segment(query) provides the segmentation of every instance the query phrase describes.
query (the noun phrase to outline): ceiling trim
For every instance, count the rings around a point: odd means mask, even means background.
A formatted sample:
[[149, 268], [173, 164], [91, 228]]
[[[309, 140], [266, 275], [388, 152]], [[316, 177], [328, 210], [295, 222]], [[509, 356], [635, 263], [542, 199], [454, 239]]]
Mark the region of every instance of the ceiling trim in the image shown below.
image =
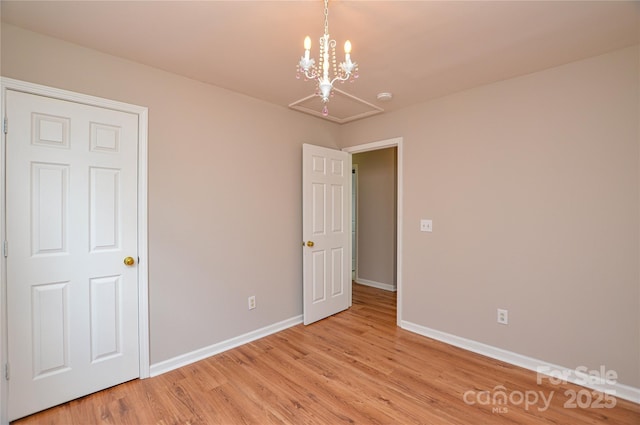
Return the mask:
[[363, 106], [370, 108], [369, 110], [344, 117], [337, 117], [330, 114], [326, 116], [316, 109], [312, 109], [304, 105], [309, 101], [319, 95], [313, 94], [289, 104], [289, 108], [327, 120], [340, 124], [346, 123], [374, 115], [384, 112], [384, 109], [334, 87], [333, 92], [340, 96], [343, 96]]

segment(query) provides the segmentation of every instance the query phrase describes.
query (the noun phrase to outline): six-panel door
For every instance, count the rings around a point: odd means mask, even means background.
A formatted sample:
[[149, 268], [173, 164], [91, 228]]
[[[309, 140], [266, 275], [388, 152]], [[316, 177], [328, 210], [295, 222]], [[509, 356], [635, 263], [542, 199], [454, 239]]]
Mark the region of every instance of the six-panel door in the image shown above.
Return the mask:
[[122, 261], [127, 255], [137, 259], [137, 150], [138, 124], [137, 115], [8, 90], [6, 98], [9, 129], [7, 136], [7, 235], [9, 254], [7, 258], [8, 348], [11, 378], [9, 382], [9, 420], [14, 419], [137, 377], [139, 373], [138, 338], [138, 286], [136, 265], [126, 266]]
[[351, 155], [344, 152], [312, 145], [303, 144], [303, 237], [305, 245], [303, 247], [303, 320], [306, 325], [351, 307], [351, 256], [350, 251], [351, 223], [350, 219], [351, 175]]

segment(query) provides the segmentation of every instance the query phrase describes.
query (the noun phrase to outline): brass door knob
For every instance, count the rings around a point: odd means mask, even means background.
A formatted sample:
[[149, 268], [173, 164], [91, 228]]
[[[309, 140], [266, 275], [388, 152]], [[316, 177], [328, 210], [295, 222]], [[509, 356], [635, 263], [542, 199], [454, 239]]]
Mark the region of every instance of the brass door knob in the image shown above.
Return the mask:
[[135, 261], [134, 258], [129, 256], [130, 257], [125, 257], [123, 262], [126, 266], [130, 266], [134, 265]]
[[305, 244], [309, 247], [313, 247], [314, 246], [314, 242], [313, 241], [309, 241]]

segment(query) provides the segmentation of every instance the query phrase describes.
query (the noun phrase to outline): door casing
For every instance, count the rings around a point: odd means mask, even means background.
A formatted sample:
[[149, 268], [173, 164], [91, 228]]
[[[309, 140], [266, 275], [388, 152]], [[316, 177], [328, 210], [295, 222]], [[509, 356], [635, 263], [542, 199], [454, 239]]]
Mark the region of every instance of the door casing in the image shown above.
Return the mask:
[[[147, 170], [148, 150], [148, 108], [111, 100], [8, 78], [0, 77], [0, 117], [2, 117], [2, 128], [0, 142], [0, 249], [4, 244], [6, 237], [6, 156], [5, 111], [7, 90], [12, 90], [74, 102], [136, 114], [138, 118], [138, 252], [139, 256], [138, 275], [139, 357], [140, 379], [149, 377], [150, 372], [149, 347], [148, 270], [147, 198], [148, 190]], [[8, 424], [8, 386], [6, 377], [8, 357], [7, 343], [8, 337], [7, 306], [7, 290], [6, 257], [0, 251], [0, 409], [0, 424]]]

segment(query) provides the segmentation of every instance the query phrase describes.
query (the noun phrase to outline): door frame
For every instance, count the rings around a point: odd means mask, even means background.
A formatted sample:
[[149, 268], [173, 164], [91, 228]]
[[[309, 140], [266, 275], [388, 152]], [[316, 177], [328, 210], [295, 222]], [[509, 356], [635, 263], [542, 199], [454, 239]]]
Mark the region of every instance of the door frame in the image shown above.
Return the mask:
[[4, 130], [6, 111], [6, 91], [11, 90], [125, 112], [138, 115], [138, 194], [137, 198], [138, 216], [138, 235], [137, 239], [139, 260], [138, 265], [138, 322], [139, 360], [139, 378], [144, 379], [150, 377], [149, 338], [148, 275], [148, 129], [148, 108], [107, 99], [13, 79], [0, 77], [0, 114], [2, 126], [0, 141], [0, 348], [0, 424], [8, 424], [8, 383], [6, 377], [6, 367], [8, 360], [7, 284], [6, 259], [2, 250], [6, 236], [6, 135]]
[[355, 281], [358, 275], [358, 221], [357, 216], [359, 211], [358, 202], [358, 164], [354, 164], [352, 163], [352, 191], [351, 195], [352, 205], [351, 209], [354, 216], [352, 219], [352, 234], [353, 232], [351, 251], [352, 263], [355, 259], [355, 267], [352, 266], [352, 281]]
[[342, 150], [351, 154], [359, 153], [389, 148], [397, 147], [397, 176], [396, 189], [397, 193], [396, 210], [396, 270], [396, 287], [397, 295], [396, 318], [396, 323], [400, 328], [402, 321], [402, 251], [402, 244], [403, 202], [403, 141], [403, 137], [397, 137], [344, 148]]

